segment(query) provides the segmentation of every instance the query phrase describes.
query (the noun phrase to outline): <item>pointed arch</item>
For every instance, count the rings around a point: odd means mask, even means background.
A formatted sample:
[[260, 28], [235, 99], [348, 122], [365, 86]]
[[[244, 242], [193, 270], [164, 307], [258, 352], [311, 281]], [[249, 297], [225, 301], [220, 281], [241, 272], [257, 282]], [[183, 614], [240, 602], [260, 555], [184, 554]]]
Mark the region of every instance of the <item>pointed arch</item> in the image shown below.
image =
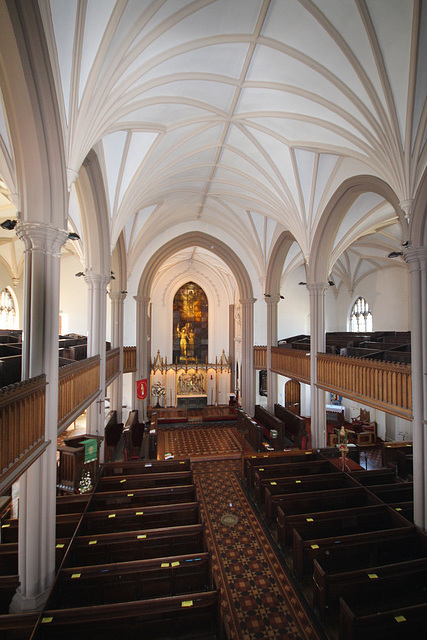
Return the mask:
[[293, 243], [296, 241], [294, 237], [289, 231], [285, 231], [280, 235], [273, 248], [270, 257], [267, 269], [265, 289], [267, 292], [274, 296], [280, 294], [280, 284], [284, 261], [285, 261], [287, 254]]

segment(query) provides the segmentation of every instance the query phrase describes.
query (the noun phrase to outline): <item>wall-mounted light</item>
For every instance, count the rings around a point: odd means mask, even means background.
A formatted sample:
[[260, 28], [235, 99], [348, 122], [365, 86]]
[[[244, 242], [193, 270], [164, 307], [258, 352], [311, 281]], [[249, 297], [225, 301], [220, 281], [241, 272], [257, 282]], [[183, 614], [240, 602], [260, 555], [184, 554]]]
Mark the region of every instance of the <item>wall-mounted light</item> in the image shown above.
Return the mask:
[[12, 220], [8, 219], [3, 222], [0, 225], [3, 229], [9, 230], [13, 230], [15, 227], [18, 221], [16, 220]]
[[301, 281], [297, 284], [301, 285], [305, 285], [308, 283]]
[[73, 240], [80, 240], [80, 236], [76, 233], [74, 232], [70, 232], [68, 235], [68, 239]]
[[75, 274], [76, 277], [80, 277], [85, 275], [84, 272], [79, 272]]
[[328, 282], [329, 286], [335, 286], [335, 283], [333, 281], [329, 280]]
[[403, 255], [403, 252], [393, 251], [388, 254], [388, 258], [393, 258], [398, 257]]

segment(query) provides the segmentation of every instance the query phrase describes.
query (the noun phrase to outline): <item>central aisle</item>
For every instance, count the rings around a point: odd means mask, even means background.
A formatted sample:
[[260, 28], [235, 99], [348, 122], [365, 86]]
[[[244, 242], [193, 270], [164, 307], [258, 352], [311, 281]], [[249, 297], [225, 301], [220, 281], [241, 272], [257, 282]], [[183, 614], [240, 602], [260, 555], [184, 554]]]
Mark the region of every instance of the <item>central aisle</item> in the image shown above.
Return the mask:
[[225, 627], [230, 639], [249, 640], [255, 639], [316, 640], [324, 637], [321, 632], [317, 632], [301, 603], [243, 490], [239, 482], [240, 460], [225, 460], [193, 462], [192, 466], [203, 518], [206, 526], [207, 540], [211, 551], [214, 575], [222, 594], [221, 608]]

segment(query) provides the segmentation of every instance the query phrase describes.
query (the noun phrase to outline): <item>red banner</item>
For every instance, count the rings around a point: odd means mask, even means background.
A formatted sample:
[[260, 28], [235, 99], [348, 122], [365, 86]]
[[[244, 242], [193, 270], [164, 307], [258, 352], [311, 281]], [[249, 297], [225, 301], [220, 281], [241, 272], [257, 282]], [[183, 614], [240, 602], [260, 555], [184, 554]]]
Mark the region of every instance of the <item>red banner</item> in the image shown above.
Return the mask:
[[148, 387], [147, 383], [147, 379], [137, 380], [137, 398], [141, 400], [144, 400], [147, 396], [147, 387]]

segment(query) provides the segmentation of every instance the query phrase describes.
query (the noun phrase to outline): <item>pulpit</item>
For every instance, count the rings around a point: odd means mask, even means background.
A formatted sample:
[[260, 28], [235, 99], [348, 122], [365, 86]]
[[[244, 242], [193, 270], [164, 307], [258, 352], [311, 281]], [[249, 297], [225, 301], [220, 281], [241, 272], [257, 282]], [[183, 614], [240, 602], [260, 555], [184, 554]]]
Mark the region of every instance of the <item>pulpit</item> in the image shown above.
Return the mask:
[[57, 472], [57, 490], [59, 494], [74, 493], [85, 493], [91, 491], [98, 475], [99, 465], [99, 447], [103, 437], [84, 434], [79, 436], [72, 436], [65, 439], [58, 447], [59, 458]]

